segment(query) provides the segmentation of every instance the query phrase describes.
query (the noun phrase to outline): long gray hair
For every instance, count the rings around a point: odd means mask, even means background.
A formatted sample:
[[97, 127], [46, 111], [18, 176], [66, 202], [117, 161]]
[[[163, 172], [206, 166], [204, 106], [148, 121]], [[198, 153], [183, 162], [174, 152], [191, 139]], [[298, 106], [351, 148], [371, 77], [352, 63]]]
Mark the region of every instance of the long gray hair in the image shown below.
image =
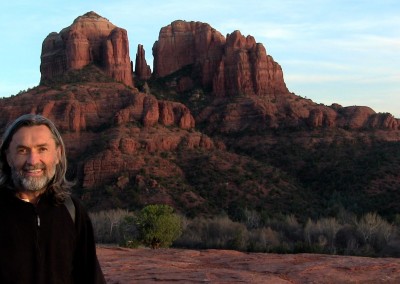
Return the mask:
[[47, 194], [51, 194], [56, 203], [62, 203], [69, 194], [72, 183], [66, 180], [67, 162], [64, 143], [60, 134], [53, 122], [47, 118], [43, 116], [35, 114], [25, 114], [18, 118], [8, 126], [3, 135], [2, 142], [0, 146], [0, 186], [11, 186], [12, 184], [11, 169], [7, 161], [6, 154], [14, 134], [22, 127], [27, 127], [44, 125], [48, 127], [51, 132], [55, 142], [56, 146], [60, 148], [61, 152], [60, 162], [56, 165], [56, 169], [54, 177], [50, 182], [46, 191]]

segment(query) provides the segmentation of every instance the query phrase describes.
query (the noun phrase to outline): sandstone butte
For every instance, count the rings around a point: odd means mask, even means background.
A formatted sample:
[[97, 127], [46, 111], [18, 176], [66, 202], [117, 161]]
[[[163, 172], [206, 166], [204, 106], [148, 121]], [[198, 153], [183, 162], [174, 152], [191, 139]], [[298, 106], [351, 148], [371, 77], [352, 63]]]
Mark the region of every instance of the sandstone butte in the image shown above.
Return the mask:
[[65, 28], [59, 33], [54, 32], [49, 34], [44, 41], [42, 46], [41, 63], [41, 81], [53, 78], [64, 73], [69, 70], [75, 70], [80, 69], [91, 63], [95, 63], [99, 64], [107, 74], [116, 80], [124, 83], [129, 86], [133, 86], [131, 61], [129, 54], [129, 44], [126, 30], [117, 27], [107, 20], [93, 12], [89, 12], [84, 15], [76, 19], [71, 26]]
[[400, 283], [400, 259], [394, 258], [376, 258], [311, 254], [288, 254], [250, 253], [222, 250], [198, 250], [164, 249], [153, 250], [149, 249], [137, 249], [98, 247], [97, 252], [102, 269], [109, 284], [148, 283], [264, 283], [277, 284], [328, 283]]

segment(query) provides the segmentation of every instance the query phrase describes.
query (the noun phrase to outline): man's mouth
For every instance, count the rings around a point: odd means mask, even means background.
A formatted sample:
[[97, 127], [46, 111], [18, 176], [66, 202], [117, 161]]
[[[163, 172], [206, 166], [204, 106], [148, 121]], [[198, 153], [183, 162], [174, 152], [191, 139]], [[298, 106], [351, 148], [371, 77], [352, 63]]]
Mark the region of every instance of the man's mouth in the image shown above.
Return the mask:
[[27, 169], [25, 167], [24, 172], [24, 174], [27, 176], [33, 176], [33, 177], [37, 176], [41, 176], [43, 173], [43, 168]]

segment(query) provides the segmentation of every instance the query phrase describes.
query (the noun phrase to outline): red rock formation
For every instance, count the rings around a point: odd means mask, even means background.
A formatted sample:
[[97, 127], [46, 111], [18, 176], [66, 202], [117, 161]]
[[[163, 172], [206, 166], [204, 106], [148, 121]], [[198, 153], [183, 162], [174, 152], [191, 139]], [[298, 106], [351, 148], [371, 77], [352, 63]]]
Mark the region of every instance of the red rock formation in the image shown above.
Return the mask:
[[103, 57], [106, 73], [117, 81], [122, 82], [129, 86], [133, 86], [132, 75], [132, 68], [130, 59], [129, 54], [129, 44], [126, 30], [119, 28], [114, 28], [110, 34], [107, 38], [104, 44], [104, 57]]
[[[128, 130], [121, 129], [113, 132], [113, 139], [107, 144], [107, 150], [100, 153], [84, 162], [83, 169], [83, 188], [91, 188], [105, 184], [113, 184], [120, 173], [125, 173], [130, 172], [133, 177], [142, 169], [146, 167], [145, 156], [151, 153], [167, 151], [173, 151], [182, 146], [189, 149], [197, 148], [210, 149], [215, 148], [213, 141], [207, 136], [198, 132], [193, 132], [189, 133], [183, 130], [175, 131], [163, 129], [148, 131], [146, 127], [142, 129], [136, 128], [132, 128]], [[161, 165], [166, 172], [165, 175], [171, 174], [170, 169], [171, 165]]]
[[370, 116], [375, 115], [375, 111], [368, 107], [350, 106], [352, 107], [347, 107], [343, 108], [340, 110], [340, 114], [342, 114], [339, 119], [338, 124], [343, 127], [347, 127], [351, 129], [358, 129], [366, 126]]
[[90, 12], [77, 18], [72, 25], [64, 29], [59, 33], [50, 33], [43, 42], [41, 57], [41, 82], [52, 79], [65, 73], [66, 71], [80, 69], [89, 64], [95, 64], [103, 68], [106, 73], [113, 78], [129, 86], [133, 86], [131, 61], [129, 55], [129, 45], [126, 30], [117, 27], [107, 20], [93, 12]]
[[225, 38], [217, 31], [207, 24], [199, 22], [194, 22], [176, 21], [161, 29], [158, 40], [153, 45], [154, 66], [153, 70], [155, 77], [163, 77], [181, 69], [186, 66], [193, 66], [199, 71], [196, 75], [200, 84], [204, 87], [210, 87], [216, 70], [222, 57]]
[[160, 122], [164, 125], [177, 125], [183, 129], [190, 129], [195, 127], [195, 121], [188, 108], [184, 105], [180, 103], [173, 102], [167, 101], [159, 101], [160, 115]]
[[336, 122], [335, 121], [337, 117], [337, 113], [333, 110], [329, 108], [325, 107], [316, 107], [311, 110], [308, 119], [308, 123], [310, 126], [315, 128], [320, 127], [331, 127], [335, 126]]
[[[252, 36], [243, 37], [238, 30], [227, 36], [226, 40], [222, 35], [207, 24], [196, 22], [176, 21], [161, 29], [158, 41], [153, 45], [154, 65], [154, 74], [158, 77], [163, 77], [188, 66], [192, 66], [191, 81], [197, 81], [203, 88], [212, 89], [216, 96], [234, 96], [240, 94], [265, 96], [279, 94], [288, 92], [284, 82], [282, 68], [267, 54], [263, 45], [255, 42]], [[180, 84], [178, 90], [183, 92], [187, 89]], [[185, 78], [185, 83], [189, 80]]]
[[351, 129], [360, 129], [375, 128], [396, 130], [400, 129], [400, 121], [387, 114], [376, 114], [372, 109], [365, 107], [343, 107], [339, 105], [325, 106], [316, 104], [310, 100], [299, 97], [289, 92], [284, 81], [282, 68], [267, 53], [263, 45], [256, 42], [252, 36], [245, 37], [238, 31], [228, 34], [226, 38], [207, 24], [196, 22], [176, 21], [161, 29], [158, 40], [153, 47], [155, 77], [165, 77], [181, 70], [167, 85], [179, 92], [185, 92], [199, 86], [206, 90], [212, 90], [214, 96], [220, 98], [205, 108], [196, 116], [196, 121], [207, 125], [208, 130], [226, 133], [238, 131], [288, 127], [339, 127]]
[[391, 114], [389, 113], [386, 113], [382, 114], [372, 115], [370, 118], [370, 127], [375, 129], [378, 128], [389, 130], [396, 130], [400, 129], [400, 123], [399, 119], [393, 118], [395, 117]]
[[250, 96], [237, 97], [231, 98], [227, 97], [216, 100], [211, 104], [202, 110], [200, 114], [196, 116], [196, 123], [206, 125], [206, 129], [211, 132], [229, 133], [241, 131], [256, 131], [268, 129], [287, 128], [302, 128], [306, 127], [317, 128], [323, 127], [328, 128], [334, 127], [345, 128], [350, 130], [359, 129], [371, 129], [400, 130], [400, 120], [395, 118], [389, 114], [376, 113], [371, 109], [367, 107], [340, 107], [334, 108], [314, 103], [310, 100], [297, 97], [291, 94], [285, 94], [272, 100], [268, 97]]
[[283, 79], [283, 73], [281, 67], [269, 56], [267, 56], [266, 50], [262, 44], [256, 43], [255, 39], [251, 36], [244, 37], [238, 30], [228, 35], [225, 46], [224, 56], [218, 68], [213, 85], [215, 95], [220, 96], [252, 95], [276, 97], [275, 95], [289, 93]]
[[177, 102], [163, 101], [159, 101], [153, 96], [139, 93], [132, 97], [133, 99], [132, 103], [117, 112], [114, 119], [117, 124], [123, 124], [129, 122], [141, 122], [145, 127], [153, 126], [159, 123], [166, 126], [177, 126], [183, 129], [190, 129], [195, 127], [195, 120], [186, 106]]
[[142, 122], [145, 127], [152, 126], [154, 126], [157, 122], [158, 124], [159, 116], [160, 116], [158, 102], [156, 98], [152, 96], [147, 96], [144, 98], [143, 105], [143, 111]]
[[136, 56], [135, 67], [135, 73], [136, 77], [140, 80], [148, 80], [151, 76], [151, 70], [149, 65], [147, 65], [147, 62], [145, 58], [145, 52], [143, 47], [144, 46], [139, 44], [138, 47]]

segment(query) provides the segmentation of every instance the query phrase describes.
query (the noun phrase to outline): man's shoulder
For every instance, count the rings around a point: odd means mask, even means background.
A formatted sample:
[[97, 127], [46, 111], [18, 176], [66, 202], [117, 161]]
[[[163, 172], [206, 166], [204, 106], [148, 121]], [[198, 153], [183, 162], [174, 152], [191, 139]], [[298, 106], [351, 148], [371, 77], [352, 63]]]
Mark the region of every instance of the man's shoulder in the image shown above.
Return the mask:
[[69, 197], [65, 199], [64, 204], [67, 207], [68, 211], [73, 210], [75, 213], [75, 219], [82, 218], [86, 218], [85, 216], [89, 215], [84, 205], [81, 200], [78, 197], [71, 195]]
[[71, 196], [67, 196], [64, 202], [64, 204], [66, 207], [74, 223], [75, 223], [76, 215], [76, 209], [74, 201], [73, 201]]
[[14, 192], [9, 188], [5, 186], [0, 186], [0, 200], [4, 202], [9, 202], [10, 200], [15, 198], [15, 192]]

